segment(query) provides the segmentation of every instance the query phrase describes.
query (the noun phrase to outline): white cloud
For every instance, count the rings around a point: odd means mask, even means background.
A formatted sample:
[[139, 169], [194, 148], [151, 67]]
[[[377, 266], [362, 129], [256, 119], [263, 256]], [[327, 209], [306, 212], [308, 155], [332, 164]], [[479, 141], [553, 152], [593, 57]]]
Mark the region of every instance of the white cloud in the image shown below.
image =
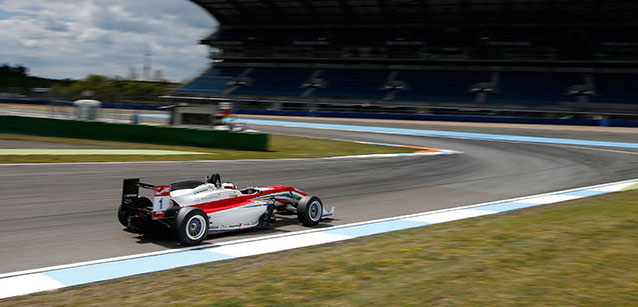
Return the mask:
[[67, 32], [69, 29], [66, 23], [62, 21], [57, 19], [56, 17], [49, 13], [41, 15], [41, 19], [43, 20], [45, 27], [45, 29], [52, 31], [59, 32]]
[[192, 77], [208, 66], [207, 48], [198, 44], [198, 40], [211, 33], [217, 23], [204, 10], [187, 0], [112, 0], [108, 1], [92, 0], [1, 0], [0, 5], [0, 25], [0, 41], [0, 61], [12, 64], [24, 64], [35, 75], [57, 78], [82, 78], [89, 74], [126, 75], [132, 65], [141, 71], [145, 46], [152, 45], [153, 57], [153, 70], [162, 70], [165, 77], [177, 81]]

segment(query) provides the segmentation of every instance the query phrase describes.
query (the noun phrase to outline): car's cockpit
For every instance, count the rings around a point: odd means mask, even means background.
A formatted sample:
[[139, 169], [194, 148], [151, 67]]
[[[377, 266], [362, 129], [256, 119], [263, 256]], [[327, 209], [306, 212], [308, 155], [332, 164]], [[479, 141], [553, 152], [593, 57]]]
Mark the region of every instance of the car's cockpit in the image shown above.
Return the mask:
[[[214, 172], [212, 175], [207, 177], [206, 181], [192, 180], [184, 180], [171, 183], [171, 191], [177, 193], [171, 193], [172, 196], [181, 198], [190, 193], [203, 196], [203, 194], [209, 195], [213, 194], [217, 194], [221, 199], [235, 196], [256, 194], [260, 192], [260, 190], [254, 187], [249, 187], [240, 189], [232, 183], [228, 182], [222, 182], [220, 174]], [[175, 192], [181, 190], [188, 190], [186, 189], [193, 190], [188, 192], [185, 191], [181, 192]], [[236, 192], [229, 192], [234, 191]]]

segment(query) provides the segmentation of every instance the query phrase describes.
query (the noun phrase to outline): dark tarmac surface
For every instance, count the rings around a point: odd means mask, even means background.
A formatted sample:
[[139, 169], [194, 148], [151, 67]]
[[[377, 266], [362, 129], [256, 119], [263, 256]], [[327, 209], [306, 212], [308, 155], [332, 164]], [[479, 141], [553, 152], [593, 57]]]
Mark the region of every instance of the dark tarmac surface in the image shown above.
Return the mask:
[[[336, 206], [336, 219], [321, 226], [336, 225], [554, 191], [634, 178], [638, 177], [638, 155], [632, 151], [581, 148], [547, 145], [359, 133], [257, 126], [252, 127], [268, 132], [432, 147], [462, 151], [459, 155], [359, 159], [318, 160], [230, 161], [108, 164], [14, 165], [0, 165], [0, 207], [3, 213], [0, 219], [0, 273], [160, 250], [179, 247], [170, 239], [149, 239], [123, 231], [116, 218], [123, 178], [141, 178], [145, 182], [159, 184], [177, 180], [202, 178], [214, 171], [222, 173], [222, 179], [242, 186], [279, 184], [292, 185], [321, 198], [327, 207]], [[279, 220], [272, 229], [208, 236], [207, 243], [307, 229], [297, 224], [294, 215]], [[569, 137], [609, 141], [610, 132], [569, 131]], [[637, 142], [637, 134], [613, 132], [614, 141]], [[548, 136], [545, 130], [529, 129], [520, 135]], [[497, 128], [466, 129], [462, 131], [506, 133]], [[409, 128], [435, 129], [416, 124], [401, 123]], [[454, 130], [447, 126], [440, 130]]]

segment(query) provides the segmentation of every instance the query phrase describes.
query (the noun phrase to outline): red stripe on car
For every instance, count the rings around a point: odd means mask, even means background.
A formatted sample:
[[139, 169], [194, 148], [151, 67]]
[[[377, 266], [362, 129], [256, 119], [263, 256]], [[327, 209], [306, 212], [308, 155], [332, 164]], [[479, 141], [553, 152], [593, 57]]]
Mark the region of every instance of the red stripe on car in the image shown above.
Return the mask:
[[274, 186], [270, 186], [271, 189], [262, 191], [261, 195], [258, 193], [242, 196], [236, 197], [194, 205], [191, 207], [196, 207], [202, 209], [206, 214], [235, 208], [251, 204], [258, 200], [254, 198], [262, 197], [273, 194], [284, 192], [293, 191], [307, 197], [308, 194], [292, 187], [289, 187], [278, 185]]

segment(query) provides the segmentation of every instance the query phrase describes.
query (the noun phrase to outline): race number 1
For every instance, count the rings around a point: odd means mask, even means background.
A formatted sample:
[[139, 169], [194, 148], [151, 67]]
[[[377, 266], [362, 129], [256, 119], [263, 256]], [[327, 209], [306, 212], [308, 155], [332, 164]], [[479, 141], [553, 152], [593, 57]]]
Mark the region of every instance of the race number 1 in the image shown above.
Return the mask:
[[170, 197], [171, 185], [164, 185], [162, 186], [155, 186], [154, 191], [153, 212], [160, 212], [164, 211], [170, 207]]

